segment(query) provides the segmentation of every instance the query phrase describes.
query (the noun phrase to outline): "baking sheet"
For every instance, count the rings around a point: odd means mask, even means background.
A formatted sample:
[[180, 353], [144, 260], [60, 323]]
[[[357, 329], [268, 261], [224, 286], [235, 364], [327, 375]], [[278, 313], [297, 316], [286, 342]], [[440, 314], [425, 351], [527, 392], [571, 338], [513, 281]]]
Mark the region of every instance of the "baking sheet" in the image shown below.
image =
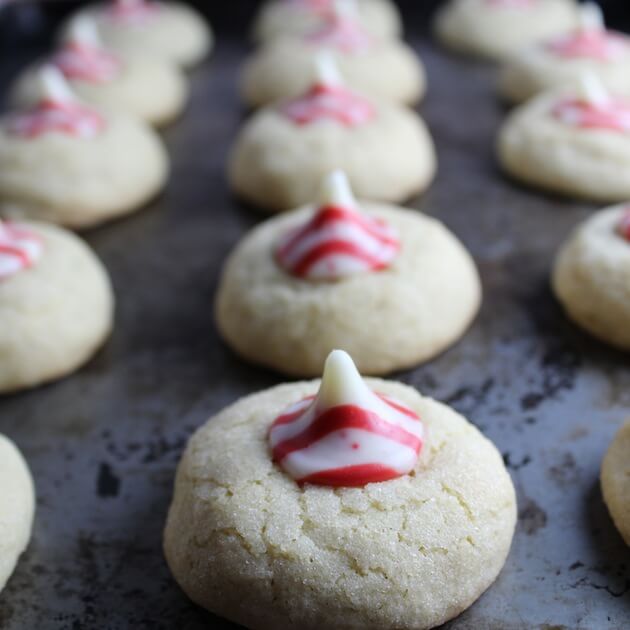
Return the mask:
[[[33, 541], [0, 600], [0, 627], [7, 630], [67, 628], [201, 629], [233, 627], [191, 604], [171, 578], [161, 553], [161, 534], [170, 498], [175, 466], [188, 436], [211, 415], [240, 396], [281, 382], [282, 376], [241, 363], [221, 342], [213, 326], [212, 303], [222, 260], [241, 235], [261, 217], [232, 199], [224, 175], [226, 152], [243, 118], [236, 91], [236, 73], [246, 51], [244, 42], [222, 41], [213, 59], [192, 73], [192, 101], [184, 118], [164, 133], [173, 161], [173, 176], [163, 196], [140, 214], [85, 234], [112, 274], [118, 300], [116, 330], [111, 340], [89, 365], [73, 377], [30, 393], [0, 398], [0, 429], [21, 445], [37, 483], [38, 503]], [[437, 141], [440, 164], [438, 180], [415, 207], [444, 221], [469, 247], [480, 268], [486, 297], [480, 316], [464, 340], [437, 360], [397, 377], [456, 407], [493, 439], [503, 453], [518, 491], [520, 520], [509, 560], [497, 582], [471, 609], [446, 626], [449, 630], [586, 629], [621, 630], [630, 627], [630, 554], [609, 519], [599, 491], [598, 472], [603, 453], [630, 406], [630, 374], [627, 357], [596, 342], [567, 322], [549, 291], [548, 272], [555, 251], [573, 225], [595, 208], [541, 195], [508, 182], [499, 173], [493, 157], [493, 136], [505, 112], [493, 95], [493, 69], [445, 55], [420, 36], [413, 41], [428, 65], [431, 94], [421, 108]], [[0, 60], [0, 84], [4, 89], [17, 61]]]

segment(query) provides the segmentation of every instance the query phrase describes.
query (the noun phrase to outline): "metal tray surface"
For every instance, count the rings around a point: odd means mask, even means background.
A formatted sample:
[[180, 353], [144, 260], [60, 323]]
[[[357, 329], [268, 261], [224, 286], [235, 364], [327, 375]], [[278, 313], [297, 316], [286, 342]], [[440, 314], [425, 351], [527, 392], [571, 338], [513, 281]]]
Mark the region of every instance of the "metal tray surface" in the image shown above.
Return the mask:
[[[237, 96], [236, 75], [246, 49], [244, 42], [221, 41], [214, 57], [192, 74], [192, 101], [186, 115], [164, 133], [174, 163], [170, 184], [159, 200], [137, 215], [85, 234], [112, 274], [118, 300], [115, 334], [95, 359], [76, 375], [35, 391], [0, 399], [0, 430], [17, 441], [30, 463], [37, 485], [38, 501], [33, 540], [0, 600], [0, 627], [6, 630], [49, 629], [196, 629], [234, 627], [190, 603], [170, 576], [161, 551], [161, 534], [171, 495], [175, 467], [189, 434], [210, 416], [238, 397], [283, 381], [279, 375], [241, 363], [221, 342], [213, 325], [213, 298], [222, 261], [241, 235], [262, 217], [232, 199], [224, 175], [227, 150], [245, 116]], [[436, 360], [397, 377], [463, 412], [500, 447], [518, 490], [520, 519], [511, 554], [496, 584], [469, 610], [447, 626], [449, 630], [518, 629], [624, 630], [630, 627], [630, 554], [612, 524], [602, 500], [598, 479], [601, 458], [630, 405], [630, 374], [627, 357], [599, 344], [568, 322], [550, 293], [548, 277], [554, 253], [571, 228], [596, 208], [521, 189], [500, 175], [493, 156], [493, 138], [505, 111], [495, 98], [493, 68], [448, 56], [420, 37], [414, 42], [428, 66], [431, 92], [421, 109], [436, 139], [441, 167], [436, 183], [413, 206], [444, 221], [469, 247], [481, 270], [485, 297], [481, 314], [464, 340]], [[0, 74], [4, 88], [17, 63], [2, 60]]]

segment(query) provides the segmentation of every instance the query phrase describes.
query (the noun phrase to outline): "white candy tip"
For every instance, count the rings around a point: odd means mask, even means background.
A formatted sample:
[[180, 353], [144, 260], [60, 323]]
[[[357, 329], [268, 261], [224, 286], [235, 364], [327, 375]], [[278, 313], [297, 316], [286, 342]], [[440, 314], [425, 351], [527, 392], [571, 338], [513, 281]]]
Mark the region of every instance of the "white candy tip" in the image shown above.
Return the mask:
[[581, 29], [585, 31], [601, 30], [605, 29], [605, 21], [602, 9], [596, 2], [584, 2], [580, 8], [579, 13], [579, 21]]
[[95, 47], [101, 47], [101, 43], [94, 20], [90, 17], [86, 15], [82, 15], [75, 18], [70, 25], [68, 36], [68, 41], [88, 45]]
[[330, 173], [323, 181], [320, 192], [320, 206], [339, 206], [345, 208], [357, 208], [357, 203], [346, 175], [342, 170], [337, 170]]
[[349, 354], [341, 350], [334, 350], [329, 355], [325, 363], [321, 384], [317, 399], [317, 407], [322, 410], [345, 404], [351, 404], [363, 397], [367, 387]]
[[324, 85], [331, 86], [343, 85], [343, 79], [339, 71], [335, 58], [331, 52], [326, 50], [323, 50], [318, 53], [315, 59], [315, 72], [317, 81]]
[[597, 104], [603, 104], [609, 102], [609, 93], [599, 78], [591, 72], [586, 72], [581, 75], [579, 92], [581, 97], [590, 103]]
[[76, 101], [75, 97], [62, 73], [56, 67], [49, 65], [45, 65], [39, 72], [38, 78], [39, 82], [41, 100], [48, 100], [56, 102], [71, 102]]

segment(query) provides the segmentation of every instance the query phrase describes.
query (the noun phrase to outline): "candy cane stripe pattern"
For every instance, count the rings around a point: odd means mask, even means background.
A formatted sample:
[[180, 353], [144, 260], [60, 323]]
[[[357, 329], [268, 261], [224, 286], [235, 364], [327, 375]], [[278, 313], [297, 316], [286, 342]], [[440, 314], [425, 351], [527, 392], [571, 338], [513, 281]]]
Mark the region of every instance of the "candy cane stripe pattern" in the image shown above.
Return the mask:
[[333, 48], [348, 54], [358, 53], [369, 49], [373, 43], [373, 39], [362, 26], [357, 17], [358, 12], [356, 0], [336, 0], [329, 11], [325, 13], [324, 25], [311, 34], [307, 36], [307, 41], [313, 45]]
[[76, 100], [59, 70], [53, 66], [46, 66], [40, 72], [42, 99], [36, 107], [29, 111], [16, 113], [9, 117], [8, 131], [13, 134], [32, 139], [47, 133], [55, 132], [82, 138], [93, 138], [105, 128], [105, 120], [98, 112]]
[[399, 402], [373, 392], [362, 379], [349, 355], [336, 349], [327, 358], [318, 396], [304, 399], [285, 410], [274, 422], [269, 433], [269, 441], [274, 461], [299, 484], [307, 483], [337, 487], [360, 487], [370, 483], [387, 481], [410, 473], [416, 465], [424, 440], [424, 427], [417, 414]]
[[42, 255], [43, 245], [41, 238], [21, 225], [0, 221], [0, 281], [4, 280], [22, 270], [32, 267]]
[[582, 79], [582, 95], [577, 98], [564, 99], [555, 105], [552, 112], [556, 118], [566, 124], [584, 129], [597, 129], [624, 132], [630, 132], [630, 99], [609, 95], [599, 80], [593, 75], [586, 74]]
[[370, 101], [346, 88], [343, 84], [343, 80], [338, 70], [334, 59], [328, 51], [322, 51], [317, 56], [315, 62], [316, 82], [306, 94], [286, 103], [282, 108], [283, 113], [295, 123], [301, 126], [324, 120], [331, 120], [348, 127], [355, 127], [369, 122], [375, 115], [375, 110]]
[[158, 3], [145, 0], [114, 0], [109, 10], [109, 14], [112, 20], [129, 25], [141, 25], [146, 23], [153, 19], [160, 8]]
[[282, 239], [276, 250], [276, 258], [279, 265], [291, 275], [307, 280], [332, 281], [356, 274], [383, 270], [390, 266], [399, 253], [400, 242], [395, 231], [383, 221], [362, 215], [358, 209], [344, 172], [336, 171], [326, 179], [322, 188], [322, 204], [311, 219], [304, 225], [292, 231]]

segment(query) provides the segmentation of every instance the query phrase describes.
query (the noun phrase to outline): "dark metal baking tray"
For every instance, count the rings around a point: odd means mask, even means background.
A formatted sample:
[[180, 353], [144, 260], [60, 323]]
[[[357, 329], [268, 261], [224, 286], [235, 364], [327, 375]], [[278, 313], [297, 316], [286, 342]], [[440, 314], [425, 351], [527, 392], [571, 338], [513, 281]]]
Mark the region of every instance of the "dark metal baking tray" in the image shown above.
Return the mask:
[[[261, 218], [232, 199], [224, 175], [226, 153], [243, 118], [236, 90], [237, 69], [246, 51], [245, 42], [224, 40], [212, 59], [192, 73], [192, 101], [185, 116], [164, 133], [174, 166], [166, 193], [138, 215], [85, 234], [112, 274], [118, 301], [115, 334], [95, 359], [75, 376], [32, 392], [0, 399], [0, 430], [18, 442], [29, 462], [37, 484], [38, 502], [33, 541], [0, 600], [0, 627], [6, 630], [57, 629], [194, 629], [232, 627], [190, 603], [171, 578], [161, 552], [161, 533], [170, 499], [175, 467], [189, 434], [212, 414], [239, 397], [282, 381], [279, 375], [243, 364], [222, 344], [213, 325], [213, 298], [222, 261], [239, 237]], [[420, 36], [413, 41], [429, 67], [430, 93], [421, 109], [438, 143], [440, 170], [436, 183], [413, 206], [444, 221], [468, 245], [480, 268], [486, 295], [481, 313], [465, 340], [431, 363], [396, 376], [463, 412], [499, 445], [518, 490], [520, 519], [511, 554], [499, 580], [470, 610], [448, 625], [449, 630], [516, 629], [626, 630], [630, 625], [630, 553], [611, 523], [601, 497], [597, 476], [604, 451], [630, 406], [630, 374], [627, 357], [598, 343], [569, 324], [549, 291], [548, 276], [554, 253], [572, 226], [596, 208], [523, 190], [500, 176], [493, 157], [493, 137], [505, 112], [494, 96], [492, 69], [445, 55]], [[18, 64], [15, 58], [0, 61], [2, 87]]]

